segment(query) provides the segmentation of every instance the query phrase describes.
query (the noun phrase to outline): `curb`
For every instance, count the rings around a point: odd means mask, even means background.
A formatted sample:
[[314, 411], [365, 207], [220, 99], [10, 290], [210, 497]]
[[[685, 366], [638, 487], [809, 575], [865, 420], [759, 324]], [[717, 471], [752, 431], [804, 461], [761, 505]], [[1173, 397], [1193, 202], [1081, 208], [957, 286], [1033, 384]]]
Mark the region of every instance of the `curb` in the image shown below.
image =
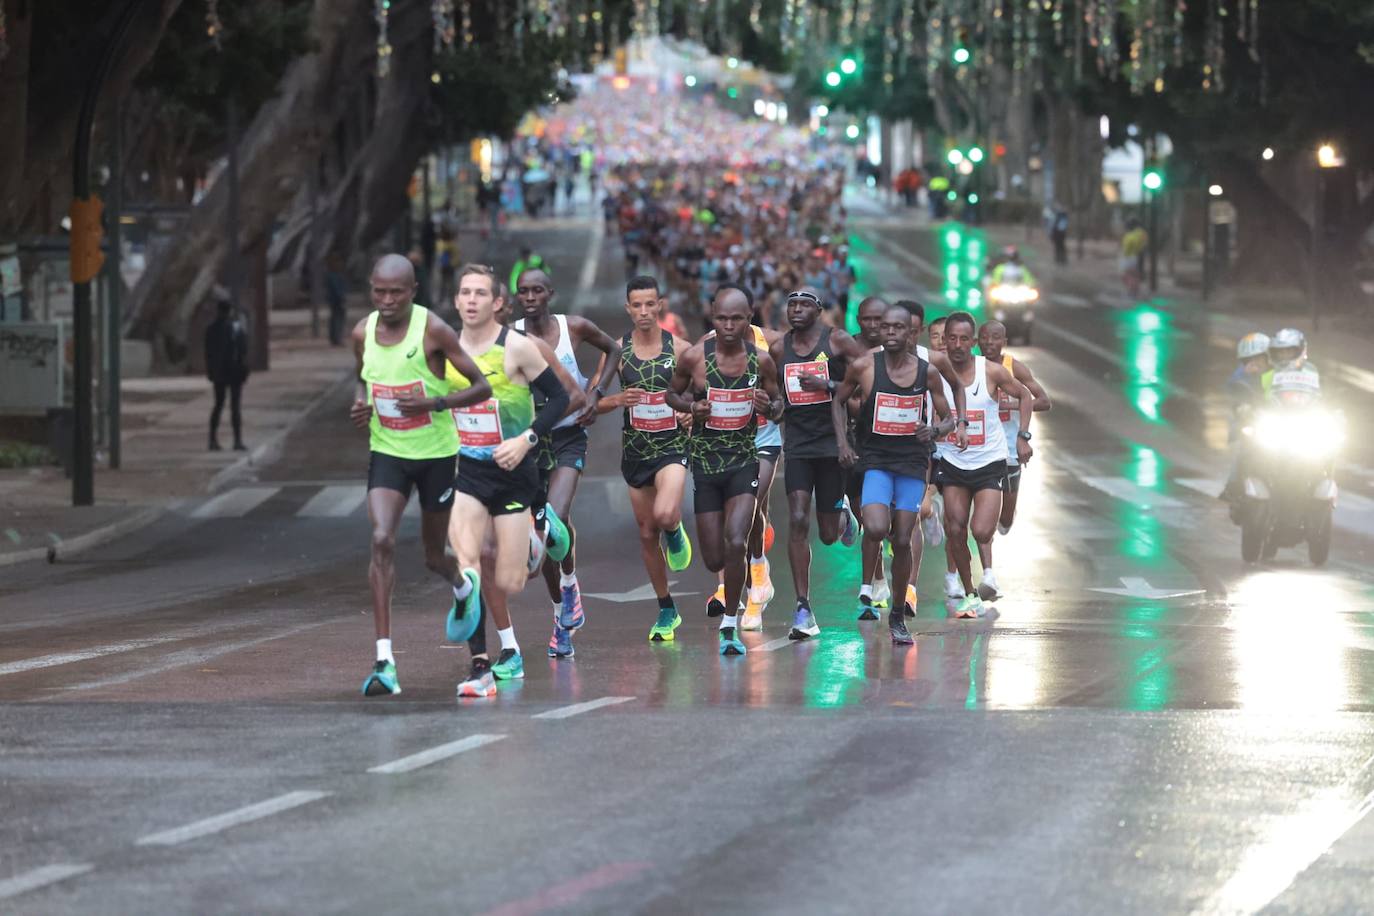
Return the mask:
[[60, 558], [66, 558], [105, 544], [121, 536], [132, 533], [152, 523], [162, 516], [165, 510], [162, 506], [152, 506], [144, 509], [132, 515], [88, 532], [46, 546], [0, 555], [0, 568], [40, 559], [47, 559], [49, 563], [55, 563]]
[[314, 398], [309, 401], [292, 422], [271, 435], [266, 441], [255, 447], [247, 454], [221, 469], [209, 480], [204, 491], [213, 495], [249, 475], [254, 467], [274, 461], [280, 456], [287, 438], [308, 418], [313, 415], [323, 402], [341, 386], [355, 380], [356, 374], [351, 368], [340, 380], [322, 389]]

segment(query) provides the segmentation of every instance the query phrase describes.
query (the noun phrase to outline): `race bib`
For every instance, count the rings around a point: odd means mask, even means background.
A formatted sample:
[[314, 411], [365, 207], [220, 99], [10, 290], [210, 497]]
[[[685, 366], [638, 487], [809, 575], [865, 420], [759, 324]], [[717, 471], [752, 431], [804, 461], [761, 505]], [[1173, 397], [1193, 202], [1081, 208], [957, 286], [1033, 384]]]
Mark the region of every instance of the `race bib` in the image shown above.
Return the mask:
[[666, 402], [666, 392], [645, 392], [642, 401], [630, 408], [630, 424], [633, 429], [649, 433], [659, 433], [675, 429], [677, 425], [675, 411]]
[[430, 412], [412, 416], [402, 415], [397, 400], [406, 395], [423, 398], [427, 395], [422, 381], [416, 381], [410, 384], [394, 386], [377, 383], [371, 383], [372, 406], [381, 426], [391, 430], [406, 431], [430, 426], [433, 421]]
[[709, 429], [723, 431], [741, 430], [748, 426], [753, 418], [754, 388], [736, 389], [724, 389], [712, 387], [708, 389], [708, 400], [710, 407], [710, 413], [705, 426]]
[[920, 416], [923, 404], [923, 395], [902, 395], [878, 392], [875, 396], [872, 430], [875, 434], [894, 436], [907, 436], [914, 435], [920, 425]]
[[[969, 448], [986, 445], [985, 424], [985, 411], [970, 409], [965, 413], [968, 420], [967, 434]], [[957, 427], [945, 438], [946, 442], [952, 445], [956, 444]]]
[[461, 446], [467, 448], [491, 448], [497, 446], [504, 440], [499, 411], [499, 400], [494, 398], [462, 408], [455, 408], [452, 412], [459, 435]]
[[1007, 396], [1005, 392], [999, 391], [999, 420], [1004, 423], [1011, 421], [1013, 411], [1019, 411], [1019, 400]]
[[825, 381], [829, 380], [828, 362], [817, 360], [813, 361], [785, 364], [784, 369], [785, 391], [789, 405], [805, 405], [829, 402], [833, 399], [829, 390], [807, 391], [801, 387], [801, 378], [805, 375], [814, 376]]

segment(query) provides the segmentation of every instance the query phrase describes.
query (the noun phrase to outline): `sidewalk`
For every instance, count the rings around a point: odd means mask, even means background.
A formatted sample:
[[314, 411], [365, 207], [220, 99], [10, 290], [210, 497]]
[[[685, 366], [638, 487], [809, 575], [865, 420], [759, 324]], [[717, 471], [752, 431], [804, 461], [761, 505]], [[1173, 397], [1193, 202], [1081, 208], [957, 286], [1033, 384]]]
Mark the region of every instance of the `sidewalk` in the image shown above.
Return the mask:
[[[213, 390], [200, 375], [124, 379], [122, 470], [108, 470], [104, 452], [98, 453], [94, 487], [96, 504], [87, 508], [71, 506], [71, 483], [59, 466], [0, 470], [0, 567], [27, 560], [68, 555], [120, 537], [154, 521], [171, 503], [226, 487], [258, 467], [272, 462], [290, 430], [332, 389], [352, 375], [354, 362], [350, 346], [330, 347], [327, 338], [309, 338], [309, 310], [273, 310], [269, 371], [252, 374], [242, 392], [243, 433], [249, 452], [227, 450], [233, 437], [226, 403], [219, 437], [226, 450], [212, 453], [206, 449]], [[363, 315], [364, 302], [356, 296], [350, 303], [350, 325]]]

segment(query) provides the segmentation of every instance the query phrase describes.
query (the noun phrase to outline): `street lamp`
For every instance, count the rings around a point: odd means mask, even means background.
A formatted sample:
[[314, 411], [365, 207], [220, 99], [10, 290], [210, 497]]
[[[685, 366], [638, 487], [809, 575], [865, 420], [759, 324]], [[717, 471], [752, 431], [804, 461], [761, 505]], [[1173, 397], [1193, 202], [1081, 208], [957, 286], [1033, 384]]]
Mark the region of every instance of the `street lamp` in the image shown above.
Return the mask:
[[1273, 160], [1275, 153], [1272, 147], [1266, 147], [1262, 152], [1261, 156], [1263, 160], [1268, 161]]
[[1327, 216], [1326, 211], [1327, 175], [1329, 171], [1345, 166], [1345, 158], [1332, 142], [1324, 142], [1316, 151], [1317, 168], [1312, 227], [1311, 258], [1309, 281], [1313, 328], [1318, 331], [1320, 320], [1320, 297], [1319, 283], [1320, 257]]
[[1209, 195], [1213, 197], [1222, 197], [1224, 190], [1222, 186], [1214, 183], [1209, 186], [1208, 191]]
[[697, 79], [694, 75], [688, 74], [684, 80], [684, 85], [689, 88], [695, 87], [697, 84]]
[[1327, 169], [1340, 167], [1345, 164], [1344, 157], [1340, 155], [1339, 151], [1330, 143], [1324, 143], [1317, 149], [1317, 160], [1320, 168]]

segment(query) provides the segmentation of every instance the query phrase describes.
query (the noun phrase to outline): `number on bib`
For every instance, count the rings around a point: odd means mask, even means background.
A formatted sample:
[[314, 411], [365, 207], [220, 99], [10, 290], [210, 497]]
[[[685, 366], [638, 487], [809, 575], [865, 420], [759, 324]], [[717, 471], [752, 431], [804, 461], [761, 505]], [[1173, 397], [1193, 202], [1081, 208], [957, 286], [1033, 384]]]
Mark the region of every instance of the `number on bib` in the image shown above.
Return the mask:
[[463, 408], [457, 408], [452, 411], [460, 439], [460, 445], [465, 448], [491, 448], [500, 444], [504, 439], [499, 412], [499, 400], [494, 398]]
[[416, 381], [405, 385], [386, 385], [375, 382], [371, 384], [371, 392], [373, 408], [381, 426], [391, 430], [404, 431], [427, 427], [432, 424], [432, 418], [429, 412], [409, 417], [401, 413], [398, 403], [400, 398], [407, 395], [422, 398], [426, 395], [423, 382]]
[[676, 413], [666, 402], [666, 392], [646, 392], [641, 402], [629, 408], [630, 424], [633, 429], [649, 433], [659, 433], [675, 429], [677, 425]]
[[723, 431], [741, 430], [748, 426], [753, 418], [754, 388], [734, 389], [708, 388], [708, 400], [710, 407], [710, 413], [706, 423], [708, 429]]

